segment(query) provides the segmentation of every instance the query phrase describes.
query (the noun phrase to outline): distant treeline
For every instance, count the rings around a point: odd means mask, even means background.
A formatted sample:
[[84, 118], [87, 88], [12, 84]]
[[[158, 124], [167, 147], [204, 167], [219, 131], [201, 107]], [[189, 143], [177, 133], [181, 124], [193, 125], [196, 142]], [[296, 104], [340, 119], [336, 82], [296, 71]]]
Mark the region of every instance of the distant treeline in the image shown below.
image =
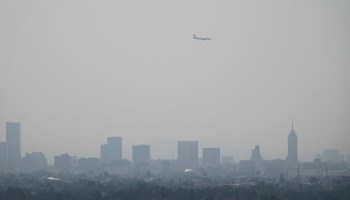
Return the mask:
[[298, 200], [302, 199], [307, 200], [327, 200], [331, 199], [342, 200], [350, 200], [350, 184], [332, 184], [330, 187], [322, 184], [306, 184], [289, 183], [282, 185], [261, 182], [257, 184], [248, 186], [231, 185], [227, 184], [210, 185], [194, 183], [191, 178], [187, 179], [180, 178], [176, 179], [145, 179], [110, 177], [105, 179], [77, 177], [63, 180], [51, 180], [41, 177], [33, 177], [29, 175], [7, 175], [1, 177], [0, 184], [0, 199], [7, 200], [108, 200], [152, 200], [156, 199], [177, 200], [242, 200], [246, 199], [250, 200], [268, 200], [279, 199]]

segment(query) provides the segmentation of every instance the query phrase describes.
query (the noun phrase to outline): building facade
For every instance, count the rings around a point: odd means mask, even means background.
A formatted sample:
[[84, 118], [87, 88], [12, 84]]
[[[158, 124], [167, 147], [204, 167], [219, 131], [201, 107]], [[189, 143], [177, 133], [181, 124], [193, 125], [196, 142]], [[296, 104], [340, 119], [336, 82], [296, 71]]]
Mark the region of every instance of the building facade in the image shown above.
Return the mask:
[[220, 165], [220, 148], [203, 148], [203, 166], [216, 166]]
[[105, 144], [101, 145], [101, 160], [104, 162], [122, 161], [122, 138], [120, 137], [108, 137], [107, 140], [107, 144]]
[[7, 122], [6, 125], [6, 133], [7, 153], [7, 160], [8, 168], [12, 170], [15, 170], [21, 167], [21, 124], [17, 122]]
[[25, 158], [24, 156], [22, 160], [23, 166], [23, 170], [27, 171], [31, 171], [42, 170], [46, 169], [48, 165], [47, 160], [45, 156], [42, 152], [33, 152], [31, 153], [26, 153]]
[[102, 162], [106, 162], [108, 161], [107, 158], [107, 149], [108, 145], [107, 144], [104, 144], [100, 145], [100, 158]]
[[182, 171], [186, 169], [190, 169], [194, 170], [194, 171], [198, 169], [198, 141], [178, 141], [177, 144], [177, 156], [179, 170]]
[[133, 145], [132, 148], [132, 161], [133, 165], [137, 165], [149, 163], [150, 159], [150, 145]]
[[60, 155], [54, 157], [54, 165], [55, 169], [61, 172], [65, 172], [69, 171], [72, 167], [72, 157], [67, 153], [63, 154]]

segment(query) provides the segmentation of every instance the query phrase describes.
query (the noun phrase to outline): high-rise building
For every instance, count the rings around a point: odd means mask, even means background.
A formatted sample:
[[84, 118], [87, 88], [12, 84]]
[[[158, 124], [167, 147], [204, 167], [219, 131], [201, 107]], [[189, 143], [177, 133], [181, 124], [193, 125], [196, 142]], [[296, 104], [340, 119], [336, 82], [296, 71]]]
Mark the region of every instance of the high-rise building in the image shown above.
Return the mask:
[[187, 169], [197, 170], [198, 166], [198, 141], [178, 141], [177, 144], [177, 150], [178, 162], [179, 168], [181, 171]]
[[203, 148], [203, 166], [216, 166], [220, 165], [220, 148]]
[[138, 165], [144, 163], [148, 163], [150, 160], [150, 145], [133, 145], [132, 148], [132, 162], [134, 165]]
[[297, 136], [294, 129], [293, 124], [292, 122], [292, 128], [288, 136], [288, 155], [286, 159], [289, 167], [294, 167], [298, 166], [298, 151], [297, 140]]
[[263, 159], [262, 158], [260, 152], [260, 147], [261, 146], [257, 145], [256, 144], [255, 149], [252, 150], [251, 160], [259, 161]]
[[107, 140], [107, 144], [105, 144], [101, 145], [101, 160], [104, 162], [109, 162], [118, 161], [122, 160], [122, 138], [120, 137], [108, 137]]
[[6, 122], [6, 135], [7, 149], [8, 157], [7, 155], [9, 169], [14, 170], [18, 169], [20, 167], [21, 163], [21, 124], [17, 122]]
[[7, 168], [7, 143], [5, 142], [0, 142], [0, 171], [2, 170], [6, 170]]

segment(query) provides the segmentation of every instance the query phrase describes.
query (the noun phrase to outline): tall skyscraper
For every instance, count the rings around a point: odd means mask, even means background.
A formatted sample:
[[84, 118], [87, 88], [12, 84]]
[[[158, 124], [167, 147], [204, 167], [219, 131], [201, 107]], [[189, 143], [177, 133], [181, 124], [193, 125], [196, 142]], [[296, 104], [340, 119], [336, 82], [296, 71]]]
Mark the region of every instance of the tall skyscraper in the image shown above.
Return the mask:
[[134, 165], [138, 165], [144, 163], [148, 163], [150, 160], [150, 145], [133, 145], [132, 148], [132, 162]]
[[8, 165], [9, 169], [14, 170], [18, 169], [20, 167], [21, 161], [21, 124], [17, 122], [6, 122], [6, 137], [8, 161]]
[[206, 166], [216, 166], [220, 165], [220, 148], [203, 148], [203, 165]]
[[101, 159], [103, 162], [107, 162], [118, 161], [122, 160], [122, 138], [120, 137], [108, 137], [107, 140], [107, 144], [103, 144], [100, 149], [101, 151]]
[[178, 141], [177, 144], [178, 160], [179, 168], [181, 171], [187, 169], [197, 170], [198, 166], [198, 141]]
[[292, 124], [292, 128], [288, 136], [288, 153], [287, 160], [286, 158], [289, 167], [296, 167], [298, 164], [298, 153], [297, 140], [297, 136], [294, 129], [293, 125], [293, 121]]

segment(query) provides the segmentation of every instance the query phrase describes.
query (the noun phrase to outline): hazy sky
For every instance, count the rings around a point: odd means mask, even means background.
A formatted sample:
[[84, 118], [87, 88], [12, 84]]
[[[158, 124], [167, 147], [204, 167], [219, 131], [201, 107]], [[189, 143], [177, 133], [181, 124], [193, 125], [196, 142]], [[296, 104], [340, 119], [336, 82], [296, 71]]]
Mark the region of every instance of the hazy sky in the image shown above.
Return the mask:
[[[108, 136], [123, 136], [124, 156], [129, 158], [132, 144], [151, 144], [152, 158], [176, 158], [176, 140], [198, 140], [201, 147], [222, 147], [222, 155], [232, 155], [237, 159], [248, 159], [254, 145], [259, 144], [264, 159], [285, 158], [287, 153], [287, 136], [291, 128], [292, 119], [299, 141], [299, 156], [301, 160], [311, 159], [326, 148], [337, 148], [342, 154], [350, 154], [350, 1], [295, 0], [291, 1], [173, 0], [120, 1], [106, 0], [80, 0], [74, 1], [52, 0], [32, 1], [0, 0], [0, 140], [5, 140], [5, 121], [18, 121], [22, 123], [22, 152], [42, 151], [50, 158], [54, 155], [67, 152], [80, 156], [99, 156], [99, 145], [106, 142]], [[192, 40], [192, 34], [202, 37], [212, 37], [211, 41]]]

